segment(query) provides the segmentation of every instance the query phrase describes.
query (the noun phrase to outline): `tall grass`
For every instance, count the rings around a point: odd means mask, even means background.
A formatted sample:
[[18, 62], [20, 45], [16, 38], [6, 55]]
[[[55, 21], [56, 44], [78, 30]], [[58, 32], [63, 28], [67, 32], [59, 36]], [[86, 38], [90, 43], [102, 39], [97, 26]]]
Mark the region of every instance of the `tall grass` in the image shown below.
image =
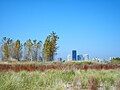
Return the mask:
[[[98, 87], [102, 84], [101, 83], [107, 88], [107, 87], [112, 86], [118, 84], [120, 76], [120, 71], [118, 70], [99, 70], [101, 71], [95, 70], [86, 70], [88, 71], [82, 70], [77, 70], [75, 71], [71, 70], [67, 71], [57, 70], [48, 70], [43, 72], [39, 71], [29, 72], [25, 71], [15, 72], [10, 71], [8, 72], [0, 72], [0, 90], [67, 90], [69, 88], [75, 88], [71, 90], [80, 90], [80, 88], [96, 88], [91, 85]], [[77, 88], [79, 89], [76, 89]]]

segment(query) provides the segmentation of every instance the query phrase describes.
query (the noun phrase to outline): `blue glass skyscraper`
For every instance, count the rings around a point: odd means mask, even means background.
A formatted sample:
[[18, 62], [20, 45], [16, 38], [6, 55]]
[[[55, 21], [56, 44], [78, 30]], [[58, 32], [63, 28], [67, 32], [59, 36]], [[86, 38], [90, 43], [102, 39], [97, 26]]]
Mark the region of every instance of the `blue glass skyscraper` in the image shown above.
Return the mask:
[[77, 54], [76, 50], [72, 50], [72, 60], [76, 60]]
[[77, 59], [78, 61], [82, 59], [81, 58], [80, 55], [77, 55]]

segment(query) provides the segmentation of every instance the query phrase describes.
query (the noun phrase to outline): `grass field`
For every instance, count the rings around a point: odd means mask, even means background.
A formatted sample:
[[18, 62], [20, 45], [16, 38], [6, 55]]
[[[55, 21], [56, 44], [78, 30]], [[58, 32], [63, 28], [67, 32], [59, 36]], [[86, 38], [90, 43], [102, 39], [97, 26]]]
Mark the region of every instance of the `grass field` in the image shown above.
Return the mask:
[[85, 70], [69, 71], [53, 70], [50, 70], [42, 72], [38, 71], [31, 72], [25, 71], [17, 72], [0, 72], [0, 90], [67, 90], [67, 88], [74, 88], [73, 90], [79, 90], [75, 88], [92, 88], [92, 86], [94, 86], [93, 88], [98, 87], [102, 84], [105, 88], [108, 88], [110, 86], [114, 86], [120, 84], [119, 82], [120, 76], [120, 70], [103, 70], [99, 71], [93, 70], [83, 71]]
[[[7, 64], [3, 63], [0, 63], [0, 70], [1, 68], [0, 77], [0, 90], [80, 90], [84, 89], [95, 90], [119, 90], [120, 86], [120, 70], [119, 68], [115, 69], [105, 69], [105, 67], [101, 69], [100, 68], [95, 66], [92, 64], [86, 64], [85, 62], [85, 65], [88, 65], [87, 68], [82, 64], [81, 63], [77, 63], [77, 66], [76, 63], [63, 63], [65, 64], [57, 63], [51, 63], [53, 64], [47, 63], [48, 64], [44, 63], [45, 64], [39, 63], [16, 63], [11, 63]], [[43, 69], [43, 65], [44, 65], [48, 68], [44, 70], [40, 70], [41, 64]], [[85, 67], [82, 69], [76, 68], [79, 66], [80, 67]], [[91, 66], [95, 67], [92, 69], [89, 67]], [[113, 67], [108, 65], [107, 67]], [[16, 66], [17, 64], [19, 67], [19, 68]], [[100, 89], [100, 88], [104, 88], [105, 89]], [[105, 66], [104, 64], [103, 66]], [[38, 67], [39, 65], [39, 69]], [[2, 70], [3, 69], [5, 70]]]

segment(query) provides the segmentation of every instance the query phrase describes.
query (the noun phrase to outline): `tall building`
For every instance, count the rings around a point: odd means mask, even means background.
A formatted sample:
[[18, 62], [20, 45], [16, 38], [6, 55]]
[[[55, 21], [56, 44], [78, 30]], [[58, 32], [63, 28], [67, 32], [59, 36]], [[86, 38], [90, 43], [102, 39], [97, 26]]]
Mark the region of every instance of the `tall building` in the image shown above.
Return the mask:
[[81, 59], [80, 55], [77, 55], [77, 60], [80, 61]]
[[77, 59], [78, 61], [83, 60], [84, 60], [84, 58], [82, 54], [78, 55], [77, 54]]
[[68, 54], [67, 59], [67, 61], [71, 61], [72, 59], [71, 60], [71, 56], [72, 55]]
[[84, 60], [84, 58], [82, 54], [80, 56], [81, 60]]
[[77, 54], [76, 50], [72, 50], [72, 60], [76, 60], [77, 56]]
[[58, 58], [58, 62], [59, 60], [61, 63], [62, 59], [63, 58]]
[[89, 55], [88, 54], [84, 54], [84, 60], [89, 60]]

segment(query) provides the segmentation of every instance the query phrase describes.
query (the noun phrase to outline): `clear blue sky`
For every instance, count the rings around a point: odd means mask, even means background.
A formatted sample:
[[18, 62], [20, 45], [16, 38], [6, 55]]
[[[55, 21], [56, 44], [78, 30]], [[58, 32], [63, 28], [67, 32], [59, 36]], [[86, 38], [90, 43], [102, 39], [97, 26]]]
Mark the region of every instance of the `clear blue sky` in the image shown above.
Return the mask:
[[55, 31], [59, 36], [60, 37], [58, 45], [59, 45], [58, 55], [59, 57], [63, 57], [65, 58], [67, 54], [71, 53], [71, 50], [74, 49], [78, 50], [79, 53], [86, 53], [90, 54], [91, 57], [95, 57], [106, 58], [116, 56], [120, 56], [120, 1], [118, 0], [0, 0], [0, 38], [5, 37], [3, 36], [9, 37], [15, 39], [19, 39], [23, 41], [23, 42], [29, 38], [44, 41], [46, 37], [51, 31]]

